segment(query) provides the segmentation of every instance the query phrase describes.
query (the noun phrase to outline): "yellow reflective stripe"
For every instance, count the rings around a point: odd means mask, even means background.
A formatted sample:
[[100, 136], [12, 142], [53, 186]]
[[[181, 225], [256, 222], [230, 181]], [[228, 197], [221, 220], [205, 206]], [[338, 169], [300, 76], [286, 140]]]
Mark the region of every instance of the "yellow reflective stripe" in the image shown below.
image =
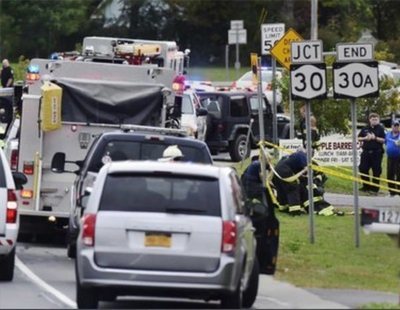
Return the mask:
[[[317, 197], [313, 197], [313, 202], [318, 202], [323, 200], [324, 199], [320, 196], [315, 196]], [[310, 206], [309, 205], [309, 200], [307, 200], [302, 204], [306, 207]]]
[[291, 205], [293, 206], [289, 206], [289, 212], [300, 211], [302, 210], [302, 207], [299, 205]]

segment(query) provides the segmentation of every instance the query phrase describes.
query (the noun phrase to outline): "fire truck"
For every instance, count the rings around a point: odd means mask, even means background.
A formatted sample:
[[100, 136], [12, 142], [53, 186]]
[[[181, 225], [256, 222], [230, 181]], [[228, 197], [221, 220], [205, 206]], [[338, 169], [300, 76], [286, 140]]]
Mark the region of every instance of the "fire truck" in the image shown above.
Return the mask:
[[184, 74], [184, 69], [188, 62], [190, 51], [188, 48], [183, 52], [179, 50], [175, 41], [162, 41], [152, 40], [134, 39], [107, 37], [99, 37], [91, 36], [89, 37], [85, 37], [83, 41], [82, 51], [83, 57], [90, 57], [96, 61], [101, 61], [101, 57], [114, 57], [115, 61], [119, 61], [134, 65], [139, 65], [146, 63], [157, 65], [158, 67], [169, 68], [175, 71], [176, 75]]
[[[94, 139], [103, 132], [129, 128], [134, 130], [167, 131], [164, 127], [168, 117], [166, 110], [174, 101], [174, 96], [171, 90], [175, 72], [168, 68], [145, 66], [128, 66], [111, 63], [104, 63], [41, 59], [33, 59], [30, 63], [26, 80], [26, 91], [22, 97], [22, 109], [20, 124], [17, 171], [23, 172], [27, 177], [28, 181], [21, 193], [19, 209], [21, 220], [21, 232], [49, 233], [50, 226], [62, 229], [67, 225], [71, 202], [70, 191], [76, 176], [72, 173], [53, 174], [51, 170], [51, 159], [56, 152], [64, 152], [70, 161], [83, 160]], [[71, 170], [77, 167], [71, 164]]]

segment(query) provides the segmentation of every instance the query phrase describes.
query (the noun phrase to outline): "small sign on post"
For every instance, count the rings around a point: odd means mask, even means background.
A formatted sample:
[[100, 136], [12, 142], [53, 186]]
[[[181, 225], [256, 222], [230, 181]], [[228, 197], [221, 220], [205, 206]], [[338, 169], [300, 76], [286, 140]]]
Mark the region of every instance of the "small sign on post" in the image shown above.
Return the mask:
[[235, 44], [236, 46], [236, 56], [235, 67], [237, 74], [238, 75], [240, 67], [239, 54], [239, 44], [247, 44], [247, 30], [243, 28], [243, 20], [231, 20], [230, 24], [232, 28], [228, 30], [228, 44]]
[[266, 55], [270, 54], [270, 51], [275, 45], [283, 36], [285, 33], [285, 24], [283, 23], [275, 23], [273, 24], [262, 24], [261, 27], [261, 53], [262, 55]]
[[294, 29], [290, 28], [285, 34], [275, 45], [270, 51], [271, 55], [275, 57], [278, 62], [284, 67], [289, 70], [290, 69], [291, 57], [291, 42], [300, 41], [304, 40], [302, 38]]

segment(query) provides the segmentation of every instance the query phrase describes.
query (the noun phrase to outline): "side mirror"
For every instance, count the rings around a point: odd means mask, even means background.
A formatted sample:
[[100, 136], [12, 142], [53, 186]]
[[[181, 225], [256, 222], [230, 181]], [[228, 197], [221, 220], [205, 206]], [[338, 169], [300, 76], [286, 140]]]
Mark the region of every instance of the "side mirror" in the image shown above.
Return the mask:
[[12, 172], [12, 174], [17, 191], [23, 189], [23, 185], [27, 183], [27, 178], [24, 173], [18, 172]]
[[65, 170], [65, 163], [71, 163], [75, 164], [80, 168], [84, 165], [82, 160], [74, 161], [68, 161], [65, 159], [66, 157], [65, 153], [60, 152], [56, 152], [52, 158], [51, 167], [52, 172], [57, 173], [63, 173], [65, 172], [79, 174], [80, 170], [80, 169], [73, 171], [67, 170]]
[[199, 116], [204, 116], [208, 115], [208, 113], [207, 109], [203, 108], [198, 108], [196, 111], [196, 115]]
[[87, 203], [90, 195], [92, 191], [92, 187], [86, 187], [85, 192], [84, 190], [84, 194], [80, 199], [80, 205], [82, 208], [86, 208]]
[[56, 152], [58, 153], [55, 153], [52, 159], [51, 166], [51, 168], [52, 172], [57, 173], [63, 173], [65, 170], [65, 161], [66, 163], [65, 157], [66, 157], [65, 153], [60, 152]]

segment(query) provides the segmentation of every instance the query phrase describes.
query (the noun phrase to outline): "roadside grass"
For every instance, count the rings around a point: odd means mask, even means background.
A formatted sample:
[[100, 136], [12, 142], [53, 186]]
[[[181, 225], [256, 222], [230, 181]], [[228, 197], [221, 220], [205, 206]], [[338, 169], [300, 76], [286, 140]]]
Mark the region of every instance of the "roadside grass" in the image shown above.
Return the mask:
[[400, 309], [400, 305], [396, 304], [386, 303], [370, 303], [365, 305], [364, 305], [359, 309]]
[[227, 71], [225, 67], [191, 67], [188, 71], [188, 78], [191, 80], [199, 80], [214, 81], [212, 82], [219, 81], [234, 81], [246, 72], [251, 69], [248, 67], [241, 67], [237, 73], [235, 69], [231, 67]]
[[386, 235], [380, 234], [374, 234], [366, 235], [361, 229], [360, 236], [360, 247], [356, 248], [354, 238], [354, 216], [347, 212], [345, 216], [315, 217], [315, 244], [310, 244], [309, 227], [309, 216], [301, 216], [293, 217], [287, 214], [276, 212], [280, 222], [280, 242], [276, 278], [293, 284], [300, 287], [339, 288], [373, 290], [396, 293], [400, 291], [399, 280], [400, 272], [399, 249], [396, 243]]

